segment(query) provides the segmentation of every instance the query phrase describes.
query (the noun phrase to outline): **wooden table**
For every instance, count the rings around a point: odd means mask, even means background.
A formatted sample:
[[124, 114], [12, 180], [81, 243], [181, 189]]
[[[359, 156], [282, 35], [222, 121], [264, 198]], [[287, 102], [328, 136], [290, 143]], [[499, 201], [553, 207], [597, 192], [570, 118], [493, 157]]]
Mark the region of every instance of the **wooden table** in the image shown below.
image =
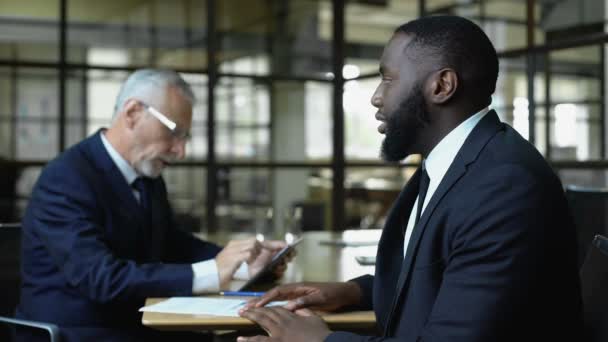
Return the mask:
[[[207, 331], [211, 330], [215, 331], [234, 330], [242, 331], [245, 330], [258, 330], [257, 326], [249, 320], [238, 317], [232, 317], [205, 315], [193, 315], [144, 312], [142, 319], [142, 323], [147, 326], [160, 330], [169, 331]], [[334, 313], [319, 313], [330, 327], [334, 329], [344, 329], [355, 328], [366, 329], [375, 327], [375, 316], [373, 311], [354, 311], [356, 312]], [[150, 298], [146, 301], [146, 305], [155, 304], [165, 299], [162, 298]], [[231, 299], [237, 299], [240, 297], [231, 297]]]
[[[279, 283], [289, 283], [303, 281], [345, 281], [364, 274], [373, 274], [374, 266], [360, 266], [354, 258], [358, 255], [374, 255], [378, 246], [348, 247], [343, 247], [321, 244], [321, 242], [341, 240], [348, 241], [377, 241], [380, 236], [380, 230], [353, 230], [336, 233], [322, 231], [318, 232], [307, 232], [303, 234], [305, 238], [297, 248], [298, 254], [286, 271]], [[161, 330], [203, 331], [214, 330], [240, 330], [257, 329], [251, 321], [238, 317], [225, 317], [202, 315], [169, 314], [148, 312], [143, 312], [142, 323], [149, 327]], [[346, 328], [369, 329], [375, 327], [375, 317], [372, 311], [354, 312], [326, 314], [321, 314], [331, 328]], [[230, 238], [242, 238], [243, 234], [233, 235], [227, 236], [209, 236], [208, 240], [224, 244]], [[163, 300], [163, 298], [148, 298], [145, 305], [150, 305]], [[239, 288], [243, 283], [234, 281], [230, 286], [234, 289]]]

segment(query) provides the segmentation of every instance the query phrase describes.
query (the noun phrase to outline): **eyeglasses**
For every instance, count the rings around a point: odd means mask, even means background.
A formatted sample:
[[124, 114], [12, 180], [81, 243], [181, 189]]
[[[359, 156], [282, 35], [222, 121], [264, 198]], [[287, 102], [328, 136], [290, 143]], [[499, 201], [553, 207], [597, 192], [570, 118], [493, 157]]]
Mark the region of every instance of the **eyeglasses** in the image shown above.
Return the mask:
[[179, 140], [184, 141], [188, 141], [191, 137], [189, 133], [178, 128], [177, 129], [177, 124], [159, 111], [153, 107], [143, 102], [139, 101], [147, 111], [151, 114], [157, 119], [165, 126], [171, 131], [172, 136]]

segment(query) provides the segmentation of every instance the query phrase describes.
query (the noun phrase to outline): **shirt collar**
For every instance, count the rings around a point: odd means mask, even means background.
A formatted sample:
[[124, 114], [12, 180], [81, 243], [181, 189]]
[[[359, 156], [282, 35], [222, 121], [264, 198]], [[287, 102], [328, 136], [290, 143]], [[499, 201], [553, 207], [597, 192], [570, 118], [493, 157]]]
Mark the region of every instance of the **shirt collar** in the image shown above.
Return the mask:
[[100, 134], [101, 139], [104, 146], [114, 163], [116, 165], [127, 182], [130, 186], [138, 176], [137, 172], [133, 169], [129, 163], [117, 152], [105, 136], [105, 129]]
[[489, 112], [489, 108], [486, 107], [473, 115], [464, 121], [444, 137], [432, 150], [424, 161], [427, 172], [431, 181], [440, 181], [443, 177], [452, 163], [468, 136], [481, 119]]

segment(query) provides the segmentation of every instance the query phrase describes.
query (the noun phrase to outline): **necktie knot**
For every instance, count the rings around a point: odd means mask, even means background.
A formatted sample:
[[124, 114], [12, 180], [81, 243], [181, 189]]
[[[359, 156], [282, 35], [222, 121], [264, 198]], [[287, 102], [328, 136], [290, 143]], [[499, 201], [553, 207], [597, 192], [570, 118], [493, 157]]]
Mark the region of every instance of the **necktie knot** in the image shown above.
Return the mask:
[[132, 182], [131, 186], [136, 190], [139, 192], [143, 192], [141, 191], [144, 190], [145, 185], [143, 177], [138, 177]]

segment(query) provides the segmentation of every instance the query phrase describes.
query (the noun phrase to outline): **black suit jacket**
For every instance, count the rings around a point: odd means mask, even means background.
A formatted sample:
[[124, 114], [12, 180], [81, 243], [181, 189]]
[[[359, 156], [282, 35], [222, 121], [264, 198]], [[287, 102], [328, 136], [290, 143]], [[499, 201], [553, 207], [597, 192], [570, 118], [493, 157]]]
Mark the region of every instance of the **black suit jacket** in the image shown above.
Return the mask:
[[199, 240], [175, 227], [163, 179], [159, 177], [151, 182], [150, 199], [152, 218], [149, 227], [144, 222], [144, 217], [131, 189], [105, 149], [98, 132], [65, 152], [46, 166], [35, 186], [23, 220], [22, 247], [22, 285], [17, 317], [58, 324], [65, 341], [98, 340], [149, 340], [155, 334], [141, 325], [141, 313], [137, 312], [147, 297], [192, 295], [192, 262], [214, 258], [220, 248], [213, 244]]
[[389, 215], [379, 244], [375, 276], [366, 276], [356, 279], [364, 292], [363, 308], [373, 308], [380, 326], [384, 333], [383, 337], [360, 336], [344, 332], [336, 332], [328, 337], [327, 341], [370, 341], [391, 340], [408, 342], [421, 341], [563, 341], [579, 335], [582, 323], [579, 279], [576, 264], [576, 236], [560, 182], [538, 151], [509, 126], [500, 122], [495, 112], [491, 111], [481, 120], [468, 137], [425, 209], [409, 241], [407, 257], [403, 258], [403, 231], [417, 194], [418, 172], [410, 180], [396, 201]]

